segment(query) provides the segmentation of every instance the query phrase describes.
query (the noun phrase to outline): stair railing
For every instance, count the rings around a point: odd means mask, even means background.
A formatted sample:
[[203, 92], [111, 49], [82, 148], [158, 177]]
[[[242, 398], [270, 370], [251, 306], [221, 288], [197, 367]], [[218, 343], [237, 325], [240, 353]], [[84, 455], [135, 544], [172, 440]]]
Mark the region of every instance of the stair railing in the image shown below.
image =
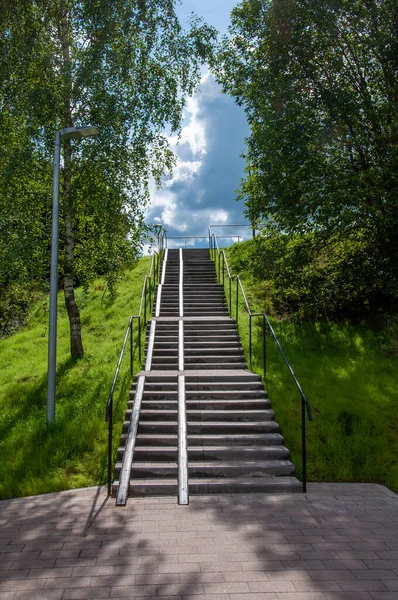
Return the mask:
[[216, 274], [225, 291], [225, 276], [227, 276], [229, 283], [229, 310], [231, 317], [233, 316], [232, 301], [232, 281], [236, 280], [235, 305], [235, 320], [238, 327], [239, 323], [239, 292], [240, 290], [249, 319], [249, 350], [250, 366], [252, 369], [253, 346], [252, 323], [253, 319], [258, 317], [262, 318], [263, 362], [264, 381], [266, 380], [267, 364], [267, 349], [266, 340], [269, 333], [275, 342], [290, 373], [301, 398], [301, 418], [302, 440], [302, 464], [303, 492], [306, 493], [307, 485], [307, 461], [306, 438], [306, 413], [310, 422], [313, 419], [310, 405], [278, 338], [266, 314], [262, 312], [258, 313], [253, 313], [250, 308], [240, 277], [237, 275], [232, 276], [224, 250], [220, 251], [216, 235], [213, 233], [210, 238], [210, 253], [211, 259], [215, 262]]
[[[164, 256], [165, 245], [167, 246], [166, 231], [162, 228], [158, 233], [157, 239], [158, 243], [158, 251], [154, 250], [152, 255], [149, 273], [144, 278], [138, 314], [130, 317], [127, 326], [122, 347], [108, 397], [105, 413], [105, 420], [108, 424], [107, 483], [108, 494], [110, 497], [112, 489], [113, 451], [113, 400], [114, 392], [119, 375], [128, 340], [129, 338], [130, 372], [130, 379], [133, 380], [134, 370], [134, 357], [135, 351], [138, 351], [138, 362], [141, 367], [142, 361], [142, 343], [143, 345], [142, 335], [151, 316], [152, 308], [152, 299], [155, 295], [155, 289], [160, 277], [161, 269], [160, 267]], [[136, 343], [134, 347], [134, 321], [137, 321], [137, 330]]]

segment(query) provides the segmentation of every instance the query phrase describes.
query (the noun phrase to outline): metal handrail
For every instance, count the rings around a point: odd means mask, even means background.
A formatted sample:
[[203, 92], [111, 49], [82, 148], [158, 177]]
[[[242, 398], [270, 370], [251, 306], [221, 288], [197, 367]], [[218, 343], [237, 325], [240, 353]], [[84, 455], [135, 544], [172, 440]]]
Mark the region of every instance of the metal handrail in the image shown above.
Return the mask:
[[[311, 407], [278, 338], [267, 316], [264, 312], [256, 313], [252, 313], [240, 277], [237, 275], [232, 276], [224, 250], [220, 251], [216, 235], [213, 233], [209, 238], [209, 243], [211, 258], [214, 260], [217, 274], [217, 258], [218, 260], [218, 279], [225, 288], [225, 270], [229, 280], [229, 309], [232, 317], [232, 281], [236, 279], [236, 323], [239, 324], [239, 290], [240, 288], [249, 318], [249, 344], [250, 366], [252, 368], [252, 356], [253, 352], [252, 343], [252, 319], [256, 317], [262, 317], [263, 321], [263, 362], [264, 380], [266, 376], [266, 338], [268, 330], [277, 345], [286, 365], [301, 396], [302, 428], [302, 460], [303, 482], [303, 491], [305, 494], [307, 481], [306, 474], [306, 424], [305, 413], [307, 413], [309, 422], [313, 420]], [[221, 274], [221, 261], [222, 263], [222, 277]]]
[[[256, 227], [251, 224], [235, 224], [237, 223], [232, 224], [228, 224], [222, 223], [224, 224], [212, 224], [208, 225], [208, 234], [209, 240], [213, 234], [212, 229], [213, 228], [221, 228], [223, 229], [229, 227], [240, 228], [244, 228], [244, 227], [253, 229], [252, 230], [252, 237], [254, 238], [256, 235]], [[223, 239], [224, 236], [218, 236], [222, 239]], [[230, 236], [233, 237], [238, 237], [238, 236]], [[241, 239], [242, 237], [243, 236], [239, 236]]]
[[137, 320], [138, 330], [138, 360], [141, 365], [142, 349], [142, 316], [144, 320], [144, 328], [147, 322], [147, 314], [148, 280], [149, 282], [149, 306], [151, 307], [152, 295], [159, 277], [160, 270], [159, 266], [162, 259], [162, 253], [164, 250], [165, 231], [163, 227], [158, 236], [158, 248], [159, 252], [155, 250], [152, 255], [149, 273], [144, 278], [138, 314], [130, 316], [122, 346], [105, 410], [105, 420], [108, 424], [108, 454], [107, 481], [108, 495], [111, 496], [112, 478], [112, 466], [113, 468], [112, 453], [113, 421], [113, 397], [129, 335], [130, 335], [130, 376], [132, 379], [134, 372], [134, 320]]

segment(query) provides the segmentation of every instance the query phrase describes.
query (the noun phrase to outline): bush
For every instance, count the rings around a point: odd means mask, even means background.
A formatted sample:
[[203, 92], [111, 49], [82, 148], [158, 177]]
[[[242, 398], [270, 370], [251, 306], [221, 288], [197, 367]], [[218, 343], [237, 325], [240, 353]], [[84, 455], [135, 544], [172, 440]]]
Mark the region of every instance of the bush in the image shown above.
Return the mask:
[[0, 337], [4, 337], [13, 333], [22, 326], [25, 321], [27, 316], [27, 312], [31, 302], [30, 297], [31, 296], [30, 291], [24, 286], [20, 284], [5, 286], [0, 291]]
[[347, 318], [353, 320], [374, 319], [385, 312], [395, 312], [398, 307], [398, 285], [396, 275], [396, 265], [374, 251], [374, 245], [365, 232], [356, 232], [345, 237], [336, 237], [325, 239], [312, 233], [304, 235], [288, 235], [268, 231], [253, 240], [231, 247], [230, 254], [233, 270], [243, 273], [260, 283], [258, 290], [260, 303], [266, 311], [279, 317], [290, 317], [298, 321], [311, 321], [319, 319], [341, 320]]

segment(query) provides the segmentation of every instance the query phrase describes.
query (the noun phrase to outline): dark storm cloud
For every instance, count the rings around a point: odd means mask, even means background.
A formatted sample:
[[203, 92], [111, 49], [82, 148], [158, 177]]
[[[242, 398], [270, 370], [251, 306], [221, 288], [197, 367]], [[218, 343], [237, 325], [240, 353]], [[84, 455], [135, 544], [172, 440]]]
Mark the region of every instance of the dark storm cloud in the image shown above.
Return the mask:
[[[244, 111], [241, 107], [236, 106], [232, 98], [222, 95], [220, 89], [210, 74], [203, 78], [200, 90], [189, 103], [180, 143], [175, 150], [179, 160], [173, 179], [166, 181], [163, 190], [152, 192], [152, 203], [148, 211], [147, 221], [162, 223], [166, 226], [169, 236], [178, 235], [207, 235], [208, 224], [240, 224], [247, 223], [243, 215], [243, 203], [235, 200], [235, 193], [243, 176], [244, 162], [240, 155], [245, 149], [244, 137], [248, 135], [249, 131]], [[224, 228], [217, 228], [216, 232], [220, 235], [250, 235], [250, 228]]]

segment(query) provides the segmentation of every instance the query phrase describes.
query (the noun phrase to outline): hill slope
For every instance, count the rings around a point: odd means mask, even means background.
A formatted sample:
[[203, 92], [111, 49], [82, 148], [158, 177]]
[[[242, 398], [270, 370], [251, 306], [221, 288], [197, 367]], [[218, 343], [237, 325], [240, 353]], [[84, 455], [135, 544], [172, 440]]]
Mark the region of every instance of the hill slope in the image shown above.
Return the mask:
[[[376, 330], [366, 323], [354, 324], [347, 322], [336, 323], [324, 321], [301, 323], [270, 318], [289, 360], [312, 407], [314, 419], [308, 426], [308, 481], [339, 481], [378, 482], [398, 491], [398, 357], [396, 352], [391, 352], [392, 342], [396, 334], [395, 327], [389, 333], [387, 319], [383, 329]], [[267, 346], [267, 373], [266, 386], [284, 436], [300, 475], [301, 467], [301, 426], [300, 397], [274, 341], [268, 337]], [[248, 269], [247, 244], [241, 243], [226, 251], [232, 272], [241, 276], [253, 311], [263, 311], [267, 301], [262, 285], [252, 277]], [[253, 370], [262, 375], [262, 329], [257, 318], [254, 333], [255, 358], [253, 362]], [[248, 359], [249, 357], [249, 334], [248, 317], [242, 301], [239, 308], [240, 331]]]
[[[0, 341], [1, 370], [0, 378], [0, 498], [5, 498], [56, 491], [102, 483], [106, 481], [107, 426], [104, 420], [105, 407], [129, 317], [138, 312], [143, 279], [149, 268], [151, 258], [145, 257], [118, 283], [116, 296], [112, 298], [104, 292], [104, 284], [99, 280], [86, 295], [81, 288], [76, 292], [81, 314], [85, 354], [82, 360], [74, 362], [70, 359], [68, 322], [62, 292], [58, 298], [59, 311], [58, 326], [56, 423], [53, 431], [48, 430], [46, 424], [48, 305], [47, 299], [35, 304], [24, 329]], [[125, 357], [118, 386], [114, 398], [117, 416], [114, 428], [115, 440], [119, 438], [129, 382], [128, 369], [128, 357]]]

